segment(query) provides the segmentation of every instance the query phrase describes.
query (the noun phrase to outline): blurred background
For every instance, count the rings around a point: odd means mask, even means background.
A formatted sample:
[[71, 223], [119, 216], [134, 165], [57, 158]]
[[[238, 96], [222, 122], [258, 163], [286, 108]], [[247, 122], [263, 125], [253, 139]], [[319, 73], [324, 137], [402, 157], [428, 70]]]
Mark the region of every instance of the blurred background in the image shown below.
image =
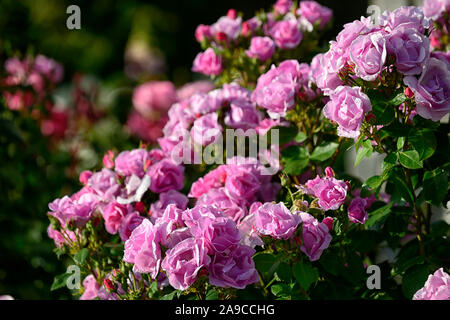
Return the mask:
[[[98, 168], [104, 153], [111, 149], [118, 150], [136, 147], [140, 140], [124, 127], [132, 105], [131, 98], [133, 87], [147, 80], [170, 80], [178, 87], [186, 83], [201, 78], [190, 71], [194, 57], [201, 50], [194, 38], [194, 31], [198, 24], [212, 24], [231, 7], [243, 13], [245, 19], [251, 18], [258, 9], [269, 10], [275, 0], [179, 0], [175, 1], [101, 0], [0, 0], [0, 64], [9, 57], [42, 54], [59, 62], [64, 68], [64, 77], [51, 98], [62, 109], [76, 104], [75, 112], [68, 116], [77, 119], [76, 130], [69, 126], [65, 141], [56, 145], [52, 140], [36, 139], [43, 131], [30, 119], [15, 119], [5, 110], [0, 126], [0, 295], [7, 294], [17, 299], [71, 299], [70, 292], [62, 290], [50, 291], [54, 275], [64, 272], [63, 264], [53, 252], [54, 244], [46, 235], [48, 220], [46, 216], [48, 203], [57, 197], [74, 192], [79, 185], [77, 177], [82, 170]], [[334, 13], [334, 27], [326, 33], [326, 40], [332, 40], [346, 23], [365, 15], [369, 2], [362, 0], [317, 0], [323, 5], [330, 7]], [[67, 30], [66, 25], [66, 8], [74, 3], [81, 8], [81, 30]], [[421, 1], [377, 0], [372, 2], [383, 10], [396, 8], [403, 4], [421, 4]], [[368, 174], [375, 166], [363, 163], [358, 169]]]

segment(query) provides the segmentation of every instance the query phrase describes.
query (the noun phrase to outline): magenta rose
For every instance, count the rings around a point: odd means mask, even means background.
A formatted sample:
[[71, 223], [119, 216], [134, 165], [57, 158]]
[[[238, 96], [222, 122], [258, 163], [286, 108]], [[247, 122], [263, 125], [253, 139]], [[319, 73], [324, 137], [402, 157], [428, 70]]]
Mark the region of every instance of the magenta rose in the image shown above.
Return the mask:
[[216, 253], [213, 257], [208, 269], [209, 273], [209, 280], [211, 284], [218, 287], [243, 289], [248, 285], [259, 282], [259, 277], [252, 257], [256, 251], [252, 248], [247, 246], [239, 245], [224, 254]]
[[203, 217], [201, 218], [189, 227], [193, 236], [204, 240], [207, 249], [209, 254], [213, 254], [217, 252], [222, 252], [239, 243], [241, 239], [239, 231], [233, 221], [227, 217], [221, 216], [223, 217]]
[[135, 211], [131, 211], [133, 212], [130, 212], [123, 218], [122, 223], [119, 229], [119, 234], [122, 241], [124, 242], [129, 239], [132, 233], [142, 222], [145, 218], [138, 213], [140, 212]]
[[108, 233], [112, 234], [116, 234], [121, 226], [124, 218], [128, 212], [128, 208], [124, 205], [120, 204], [116, 202], [110, 202], [102, 211], [102, 215], [105, 221], [105, 228]]
[[271, 58], [275, 51], [275, 44], [273, 40], [271, 38], [267, 37], [262, 37], [256, 36], [258, 37], [253, 37], [251, 40], [250, 47], [246, 52], [247, 56], [251, 58], [256, 58], [262, 61], [265, 61]]
[[215, 188], [211, 189], [207, 192], [203, 194], [198, 198], [197, 205], [213, 205], [221, 211], [228, 217], [237, 223], [243, 218], [244, 218], [247, 213], [246, 207], [241, 202], [230, 196], [227, 190], [223, 187], [217, 189]]
[[366, 211], [367, 203], [366, 199], [360, 198], [359, 197], [352, 200], [347, 210], [349, 220], [354, 223], [364, 224], [364, 222], [368, 219], [368, 215]]
[[341, 136], [351, 138], [357, 138], [360, 133], [360, 128], [366, 113], [372, 110], [370, 100], [366, 94], [362, 92], [360, 87], [339, 86], [331, 93], [329, 102], [324, 106], [324, 114], [326, 118], [338, 124], [338, 135]]
[[192, 112], [196, 114], [205, 114], [216, 111], [220, 108], [222, 103], [222, 99], [213, 91], [208, 93], [199, 93], [192, 96], [189, 100]]
[[326, 224], [322, 222], [318, 222], [314, 217], [309, 214], [304, 212], [300, 212], [300, 216], [302, 221], [302, 244], [300, 250], [304, 253], [309, 257], [310, 261], [315, 261], [319, 259], [323, 251], [328, 247], [330, 243], [332, 238], [329, 233], [329, 229]]
[[298, 20], [290, 19], [289, 20], [285, 20], [274, 23], [276, 24], [270, 29], [270, 33], [276, 44], [278, 48], [285, 49], [292, 49], [298, 46], [302, 40], [303, 36], [297, 21]]
[[70, 247], [71, 243], [69, 242], [74, 242], [74, 244], [77, 240], [77, 237], [73, 231], [63, 229], [60, 233], [59, 231], [54, 229], [50, 224], [47, 229], [47, 233], [49, 238], [53, 240], [56, 246], [60, 248], [65, 244], [69, 245]]
[[370, 18], [366, 18], [362, 17], [361, 20], [356, 20], [350, 23], [344, 24], [344, 30], [340, 31], [336, 38], [337, 46], [344, 50], [348, 49], [354, 40], [360, 35], [369, 33], [373, 28], [370, 21]]
[[159, 193], [166, 192], [173, 189], [177, 190], [181, 190], [184, 185], [184, 167], [180, 165], [175, 164], [172, 160], [168, 159], [164, 159], [150, 167], [147, 173], [151, 179], [150, 186], [150, 190], [155, 193]]
[[220, 136], [222, 132], [222, 127], [218, 121], [218, 113], [209, 113], [195, 120], [193, 125], [191, 129], [191, 135], [194, 142], [202, 145], [206, 146], [216, 141]]
[[198, 42], [201, 42], [206, 39], [206, 40], [211, 38], [212, 36], [212, 34], [211, 27], [207, 25], [201, 24], [199, 25], [198, 25], [195, 31], [195, 37]]
[[183, 194], [173, 189], [166, 192], [161, 193], [159, 196], [159, 200], [155, 202], [151, 205], [151, 210], [150, 208], [152, 218], [157, 218], [163, 215], [164, 211], [169, 204], [175, 204], [178, 209], [186, 210], [189, 199]]
[[234, 17], [224, 16], [220, 18], [219, 19], [219, 20], [211, 26], [211, 31], [212, 29], [213, 34], [217, 35], [218, 33], [222, 33], [226, 35], [228, 39], [236, 39], [239, 35], [241, 28], [242, 17]]
[[255, 211], [254, 226], [256, 231], [262, 235], [270, 236], [276, 239], [282, 239], [286, 240], [292, 237], [301, 221], [299, 216], [290, 212], [283, 203], [274, 204], [272, 203], [265, 203]]
[[206, 75], [219, 75], [222, 71], [222, 59], [220, 55], [216, 54], [212, 48], [208, 48], [206, 51], [199, 53], [196, 57], [193, 63], [192, 71], [202, 73]]
[[100, 286], [97, 282], [96, 278], [91, 274], [90, 273], [83, 281], [84, 292], [83, 293], [80, 298], [80, 300], [93, 300], [98, 297], [100, 290]]
[[312, 180], [308, 180], [305, 185], [307, 188], [309, 193], [313, 195], [318, 199], [318, 203], [321, 208], [325, 210], [337, 210], [345, 201], [348, 187], [346, 183], [333, 177], [327, 177], [321, 178], [318, 176]]
[[113, 201], [120, 191], [120, 185], [118, 182], [118, 175], [113, 171], [109, 169], [103, 168], [101, 171], [93, 173], [89, 178], [87, 182], [87, 186], [93, 190], [102, 200], [108, 202]]
[[170, 108], [172, 104], [176, 102], [177, 98], [175, 86], [171, 82], [167, 81], [150, 81], [152, 82], [145, 83], [135, 88], [132, 99], [134, 108], [142, 115], [145, 117], [152, 117], [155, 112], [165, 112]]
[[415, 293], [412, 300], [450, 300], [450, 275], [444, 272], [443, 268], [439, 268], [441, 269], [436, 270], [434, 274], [429, 275], [429, 276], [423, 288], [422, 288]]
[[274, 10], [279, 14], [283, 15], [289, 12], [293, 4], [294, 3], [290, 0], [277, 0], [277, 1], [274, 5]]
[[229, 165], [227, 168], [227, 176], [225, 182], [225, 187], [230, 196], [236, 199], [252, 200], [255, 194], [258, 190], [260, 186], [260, 182], [257, 176], [245, 167]]
[[141, 179], [145, 174], [145, 166], [149, 158], [149, 154], [147, 150], [143, 149], [133, 149], [135, 150], [121, 152], [115, 159], [115, 171], [119, 174], [123, 176], [128, 176], [135, 175]]
[[321, 5], [315, 1], [300, 1], [299, 8], [297, 12], [299, 14], [313, 25], [317, 23], [320, 25], [320, 28], [324, 28], [327, 23], [329, 22], [332, 17], [332, 10], [326, 7]]
[[446, 9], [446, 6], [448, 11], [450, 8], [450, 3], [446, 0], [424, 0], [424, 3], [422, 9], [425, 16], [425, 17], [429, 18], [433, 20], [437, 20]]
[[194, 94], [201, 93], [206, 93], [214, 89], [214, 85], [211, 81], [207, 80], [198, 80], [200, 81], [195, 81], [184, 85], [179, 89], [177, 91], [177, 95], [179, 100], [183, 100], [188, 99], [194, 95]]
[[396, 57], [395, 65], [400, 73], [407, 75], [411, 75], [420, 74], [423, 66], [426, 60], [429, 56], [430, 43], [428, 38], [411, 28], [406, 29], [404, 28], [396, 28], [389, 36], [387, 39], [386, 46], [388, 54], [392, 54]]
[[144, 219], [140, 225], [133, 231], [129, 239], [125, 243], [125, 248], [123, 260], [126, 262], [134, 264], [133, 268], [133, 272], [148, 273], [152, 279], [156, 279], [158, 274], [161, 262], [161, 250], [159, 244], [160, 239], [156, 227], [148, 219]]
[[185, 290], [189, 287], [196, 281], [198, 273], [201, 268], [208, 266], [211, 260], [207, 253], [204, 242], [202, 239], [189, 238], [180, 242], [174, 247], [166, 252], [166, 255], [161, 265], [169, 280], [170, 285], [176, 289], [181, 290]]
[[419, 78], [408, 76], [404, 78], [404, 83], [414, 92], [414, 96], [417, 107], [417, 113], [424, 118], [438, 121], [448, 113], [450, 112], [450, 71], [448, 63], [433, 57], [428, 59]]
[[349, 58], [354, 63], [356, 76], [357, 76], [367, 81], [372, 81], [377, 78], [383, 69], [387, 54], [386, 47], [386, 42], [385, 35], [381, 32], [374, 32], [366, 35], [362, 35], [356, 38], [352, 43], [349, 49]]
[[97, 196], [85, 191], [84, 187], [82, 190], [71, 197], [65, 196], [63, 198], [55, 200], [49, 204], [49, 209], [51, 210], [48, 214], [58, 219], [62, 227], [65, 227], [69, 224], [73, 224], [78, 227], [84, 226], [90, 219], [97, 206], [99, 200]]
[[254, 104], [249, 101], [245, 100], [237, 100], [232, 102], [230, 106], [230, 111], [226, 115], [224, 121], [227, 126], [231, 128], [247, 130], [248, 129], [255, 128], [259, 123], [262, 118], [262, 114], [257, 110]]
[[210, 205], [206, 205], [198, 204], [194, 208], [185, 210], [182, 215], [182, 218], [184, 222], [189, 228], [194, 227], [194, 228], [198, 225], [198, 221], [204, 218], [209, 218], [207, 219], [213, 220], [216, 218], [224, 216], [222, 212], [218, 210], [215, 206]]
[[342, 80], [339, 77], [339, 71], [344, 67], [345, 63], [344, 53], [342, 49], [332, 45], [330, 49], [327, 53], [323, 54], [318, 54], [312, 59], [311, 64], [310, 78], [316, 83], [317, 87], [324, 91], [325, 94], [329, 94], [335, 89], [339, 86], [344, 84]]

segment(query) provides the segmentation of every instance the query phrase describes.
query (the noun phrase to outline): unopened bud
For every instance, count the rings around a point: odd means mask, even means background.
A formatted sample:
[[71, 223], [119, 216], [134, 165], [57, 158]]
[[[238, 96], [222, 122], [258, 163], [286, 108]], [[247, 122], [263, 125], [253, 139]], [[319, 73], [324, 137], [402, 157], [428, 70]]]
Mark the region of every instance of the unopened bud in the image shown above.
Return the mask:
[[407, 97], [412, 98], [414, 96], [414, 92], [408, 87], [404, 90], [404, 93]]
[[332, 230], [333, 222], [333, 218], [331, 217], [327, 217], [323, 219], [322, 222], [323, 223], [326, 225], [330, 232]]
[[231, 19], [236, 19], [237, 15], [237, 13], [235, 9], [229, 9], [227, 13], [227, 16]]
[[331, 178], [335, 176], [335, 174], [332, 168], [330, 167], [326, 167], [325, 169], [325, 173], [327, 177]]

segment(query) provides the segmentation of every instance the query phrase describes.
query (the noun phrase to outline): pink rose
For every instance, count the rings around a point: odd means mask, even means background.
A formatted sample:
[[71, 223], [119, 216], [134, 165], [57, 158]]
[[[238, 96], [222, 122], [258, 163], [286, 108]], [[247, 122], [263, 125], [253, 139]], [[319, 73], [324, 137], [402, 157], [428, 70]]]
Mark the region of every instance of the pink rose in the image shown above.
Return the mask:
[[251, 58], [256, 58], [262, 61], [265, 61], [271, 58], [275, 51], [275, 44], [274, 42], [271, 38], [267, 37], [261, 37], [257, 36], [259, 37], [253, 37], [251, 40], [250, 48], [246, 52], [247, 56]]
[[161, 262], [161, 252], [159, 244], [160, 240], [158, 234], [157, 229], [148, 219], [144, 219], [140, 225], [133, 231], [129, 239], [125, 243], [125, 248], [123, 260], [126, 262], [134, 264], [133, 268], [133, 272], [148, 273], [152, 279], [156, 279], [158, 274]]
[[119, 230], [119, 229], [122, 224], [123, 218], [127, 215], [128, 211], [127, 207], [116, 202], [110, 202], [102, 211], [102, 215], [105, 221], [105, 228], [109, 234], [116, 234]]
[[450, 69], [447, 61], [433, 57], [428, 59], [419, 78], [408, 76], [404, 78], [404, 82], [414, 93], [417, 106], [417, 113], [424, 118], [438, 121], [448, 113], [450, 112]]
[[216, 36], [219, 32], [225, 34], [227, 38], [232, 39], [236, 39], [239, 35], [240, 29], [241, 31], [241, 27], [242, 17], [224, 16], [220, 18], [219, 19], [219, 20], [211, 26], [212, 33], [213, 32]]
[[290, 20], [285, 20], [274, 23], [276, 24], [270, 29], [270, 33], [274, 40], [277, 46], [282, 49], [292, 49], [298, 46], [302, 40], [303, 36], [298, 23], [297, 20], [289, 19]]
[[222, 59], [220, 55], [216, 54], [212, 48], [208, 48], [206, 51], [199, 53], [196, 57], [193, 63], [192, 71], [202, 73], [206, 75], [219, 75], [222, 71]]
[[149, 154], [147, 150], [143, 149], [133, 149], [135, 150], [121, 152], [115, 159], [115, 171], [119, 174], [123, 176], [128, 176], [135, 175], [141, 179], [145, 174], [144, 168], [146, 164], [149, 159]]
[[274, 204], [272, 203], [265, 203], [255, 211], [254, 226], [258, 234], [270, 236], [276, 239], [282, 239], [286, 240], [292, 237], [301, 221], [299, 216], [290, 212], [283, 203]]
[[351, 138], [357, 138], [360, 134], [360, 128], [366, 113], [372, 110], [370, 100], [366, 94], [362, 92], [360, 87], [339, 86], [330, 94], [330, 101], [326, 104], [323, 112], [326, 118], [337, 123], [338, 125], [338, 135], [341, 136]]
[[183, 194], [173, 189], [166, 192], [160, 193], [159, 200], [151, 205], [151, 214], [152, 218], [157, 218], [163, 215], [164, 211], [167, 207], [167, 206], [171, 204], [175, 204], [177, 208], [184, 210], [187, 208], [188, 203], [189, 199]]
[[184, 85], [180, 88], [177, 91], [178, 100], [183, 100], [188, 99], [195, 94], [200, 93], [206, 93], [214, 89], [214, 85], [211, 81], [207, 80], [198, 80], [200, 81], [191, 82]]
[[145, 218], [138, 213], [140, 212], [134, 211], [130, 212], [123, 218], [122, 223], [119, 229], [119, 234], [122, 241], [124, 242], [129, 239], [132, 233], [142, 222]]
[[366, 211], [367, 203], [365, 199], [359, 197], [352, 200], [347, 210], [349, 219], [351, 222], [356, 223], [364, 224], [364, 222], [368, 219], [368, 215]]
[[308, 189], [308, 193], [313, 195], [318, 199], [318, 203], [321, 208], [325, 210], [337, 210], [345, 201], [348, 187], [346, 183], [333, 177], [327, 177], [321, 178], [318, 176], [312, 180], [308, 180], [305, 185]]
[[239, 201], [230, 196], [225, 188], [222, 187], [218, 189], [214, 188], [203, 194], [198, 198], [197, 205], [213, 205], [216, 207], [236, 223], [244, 217], [247, 213], [246, 207]]
[[374, 32], [366, 35], [361, 35], [353, 41], [349, 49], [349, 58], [354, 63], [356, 76], [357, 76], [367, 81], [373, 81], [378, 77], [382, 70], [387, 56], [385, 35], [381, 32]]
[[83, 293], [80, 298], [80, 300], [93, 300], [98, 297], [100, 290], [100, 286], [97, 282], [95, 277], [91, 274], [86, 277], [83, 281], [84, 292]]
[[191, 135], [194, 142], [204, 146], [206, 146], [216, 141], [220, 136], [222, 132], [222, 127], [218, 121], [218, 113], [209, 113], [194, 121], [194, 123], [191, 129]]
[[204, 241], [199, 239], [189, 238], [180, 242], [171, 249], [167, 251], [164, 259], [161, 264], [162, 268], [168, 276], [170, 285], [176, 289], [181, 290], [185, 290], [194, 283], [201, 268], [208, 266], [211, 260], [207, 253]]
[[198, 25], [195, 31], [195, 37], [198, 42], [201, 42], [206, 39], [206, 40], [211, 38], [212, 36], [211, 27], [207, 25], [199, 24], [201, 25]]
[[146, 117], [152, 117], [155, 112], [164, 112], [168, 110], [174, 102], [175, 103], [177, 98], [175, 86], [171, 82], [167, 81], [152, 81], [143, 84], [135, 88], [132, 99], [134, 108], [142, 115]]
[[247, 130], [248, 129], [255, 128], [259, 123], [263, 115], [258, 111], [253, 103], [249, 101], [243, 100], [238, 100], [230, 103], [230, 111], [226, 115], [224, 121], [227, 126], [231, 128]]
[[441, 269], [436, 270], [434, 274], [429, 275], [429, 276], [423, 288], [422, 288], [415, 293], [412, 300], [450, 300], [450, 275], [444, 272], [443, 268], [439, 268]]
[[315, 1], [300, 1], [298, 12], [301, 16], [307, 19], [313, 25], [319, 22], [320, 28], [324, 28], [325, 26], [330, 20], [332, 16], [332, 10], [326, 7], [321, 5]]
[[329, 233], [329, 229], [325, 223], [321, 223], [317, 221], [314, 217], [309, 214], [304, 212], [300, 212], [300, 216], [302, 221], [302, 236], [303, 240], [300, 249], [303, 252], [309, 257], [310, 261], [315, 261], [319, 259], [323, 251], [328, 247], [330, 243], [332, 238]]
[[259, 282], [259, 277], [252, 257], [255, 252], [253, 248], [247, 246], [239, 245], [225, 254], [217, 253], [213, 256], [212, 260], [208, 268], [209, 274], [209, 280], [211, 284], [215, 286], [227, 288], [231, 287], [239, 289], [243, 289], [248, 285]]
[[151, 180], [150, 186], [150, 190], [155, 193], [160, 193], [168, 191], [173, 189], [177, 190], [181, 190], [184, 185], [184, 167], [180, 165], [175, 164], [172, 160], [168, 159], [164, 159], [150, 167], [147, 173]]

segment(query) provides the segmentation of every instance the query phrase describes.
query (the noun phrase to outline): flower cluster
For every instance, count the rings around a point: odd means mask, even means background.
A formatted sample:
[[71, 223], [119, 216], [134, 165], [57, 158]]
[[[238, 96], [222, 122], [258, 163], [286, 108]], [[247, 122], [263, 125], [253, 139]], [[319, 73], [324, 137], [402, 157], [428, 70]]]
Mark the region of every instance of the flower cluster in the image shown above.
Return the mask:
[[404, 88], [410, 97], [414, 97], [416, 108], [406, 106], [406, 113], [411, 114], [417, 112], [420, 116], [437, 121], [449, 112], [449, 84], [448, 79], [449, 67], [447, 54], [437, 53], [430, 53], [430, 39], [425, 35], [429, 27], [429, 21], [419, 7], [402, 7], [392, 12], [385, 12], [380, 18], [380, 25], [374, 25], [369, 18], [362, 18], [344, 26], [344, 30], [339, 33], [335, 41], [331, 41], [329, 51], [314, 58], [312, 63], [315, 82], [330, 98], [324, 113], [327, 118], [339, 124], [338, 134], [344, 137], [357, 138], [360, 133], [360, 128], [366, 116], [372, 109], [371, 103], [365, 92], [377, 86], [381, 87], [385, 86], [391, 89]]
[[[296, 55], [292, 51], [300, 46], [302, 42], [308, 42], [315, 37], [316, 33], [325, 30], [332, 17], [332, 12], [329, 8], [325, 7], [314, 1], [300, 1], [299, 6], [291, 1], [280, 0], [275, 4], [270, 12], [261, 13], [244, 22], [234, 9], [230, 9], [226, 16], [221, 17], [217, 22], [211, 25], [199, 25], [196, 30], [195, 37], [205, 51], [198, 54], [194, 61], [192, 71], [214, 76], [222, 75], [224, 71], [228, 72], [234, 68], [243, 73], [248, 71], [246, 65], [268, 66], [272, 63], [278, 61], [281, 56], [285, 58], [291, 54]], [[236, 59], [244, 60], [246, 63], [239, 62], [235, 63]]]

